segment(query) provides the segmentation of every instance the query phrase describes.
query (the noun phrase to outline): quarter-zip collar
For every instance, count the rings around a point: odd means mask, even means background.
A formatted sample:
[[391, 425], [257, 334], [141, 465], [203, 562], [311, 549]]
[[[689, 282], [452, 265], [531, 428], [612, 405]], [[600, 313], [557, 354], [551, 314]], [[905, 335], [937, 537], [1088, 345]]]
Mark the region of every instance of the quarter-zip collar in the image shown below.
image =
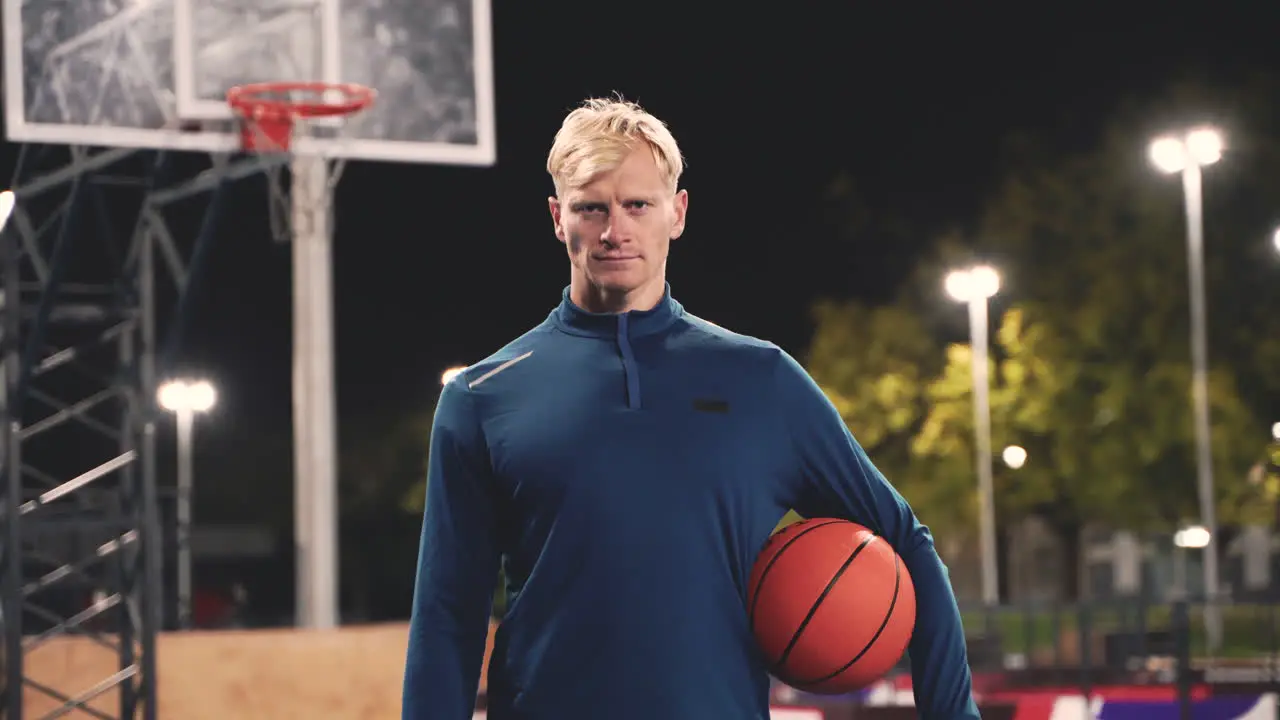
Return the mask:
[[672, 298], [670, 284], [666, 282], [663, 297], [653, 309], [643, 311], [635, 310], [622, 313], [595, 313], [584, 310], [571, 300], [569, 286], [563, 290], [561, 304], [552, 312], [557, 326], [564, 331], [575, 335], [611, 339], [636, 338], [658, 333], [667, 329], [684, 314], [683, 307]]
[[636, 359], [632, 344], [632, 340], [664, 332], [683, 315], [683, 307], [672, 298], [669, 283], [665, 283], [663, 296], [656, 306], [649, 310], [618, 313], [594, 313], [586, 311], [571, 301], [569, 287], [564, 288], [561, 305], [551, 313], [557, 326], [566, 333], [579, 336], [612, 340], [620, 359], [625, 379], [626, 403], [629, 410], [641, 409], [641, 387], [640, 366]]

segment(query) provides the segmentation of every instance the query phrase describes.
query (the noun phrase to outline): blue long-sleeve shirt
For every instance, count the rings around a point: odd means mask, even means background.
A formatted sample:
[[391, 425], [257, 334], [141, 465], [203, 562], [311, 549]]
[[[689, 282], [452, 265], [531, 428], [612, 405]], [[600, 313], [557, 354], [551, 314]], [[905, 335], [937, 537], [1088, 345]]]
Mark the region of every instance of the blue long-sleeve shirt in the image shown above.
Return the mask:
[[808, 517], [841, 517], [869, 526], [895, 547], [911, 574], [918, 599], [916, 628], [909, 648], [918, 713], [927, 720], [977, 719], [958, 607], [930, 534], [865, 454], [824, 394], [794, 359], [771, 343], [735, 334], [686, 313], [668, 289], [655, 309], [607, 315], [587, 313], [565, 297], [544, 322], [446, 384], [439, 401], [431, 437], [426, 504], [404, 682], [404, 720], [465, 720], [473, 710], [500, 561], [508, 579], [508, 609], [498, 628], [489, 668], [488, 715], [491, 720], [768, 718], [768, 674], [749, 627], [745, 604], [747, 582], [756, 555], [788, 508]]

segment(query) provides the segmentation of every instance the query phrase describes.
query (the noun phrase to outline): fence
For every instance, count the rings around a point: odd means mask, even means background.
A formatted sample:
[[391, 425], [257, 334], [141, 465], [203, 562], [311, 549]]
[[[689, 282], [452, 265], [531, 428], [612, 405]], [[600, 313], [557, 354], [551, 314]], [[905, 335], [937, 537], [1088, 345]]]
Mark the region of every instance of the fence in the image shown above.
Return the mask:
[[[962, 608], [976, 692], [983, 706], [983, 717], [1054, 718], [1196, 718], [1200, 720], [1276, 720], [1276, 697], [1280, 690], [1280, 606], [1274, 603], [1198, 602], [1157, 603], [1136, 599], [1063, 605], [1034, 605]], [[909, 703], [910, 685], [905, 658], [897, 677], [860, 696], [828, 701], [828, 720], [840, 717], [882, 717], [867, 706]], [[1205, 622], [1215, 609], [1221, 620], [1220, 642], [1211, 650]], [[840, 706], [861, 706], [864, 711], [842, 716]], [[813, 702], [812, 698], [788, 693], [795, 702]]]

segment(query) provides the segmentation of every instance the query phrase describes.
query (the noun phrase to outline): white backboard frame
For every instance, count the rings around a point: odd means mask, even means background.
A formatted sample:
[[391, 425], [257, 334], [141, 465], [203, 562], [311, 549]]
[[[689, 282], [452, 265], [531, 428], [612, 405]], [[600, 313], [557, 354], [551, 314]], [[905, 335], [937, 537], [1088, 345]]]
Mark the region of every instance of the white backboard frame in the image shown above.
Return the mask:
[[[174, 0], [174, 30], [173, 63], [175, 74], [175, 98], [177, 115], [184, 120], [231, 120], [233, 114], [226, 102], [201, 98], [197, 95], [197, 51], [194, 29], [194, 4], [200, 0]], [[341, 35], [340, 31], [341, 9], [338, 0], [310, 0], [316, 7], [320, 52], [318, 72], [308, 77], [278, 78], [285, 81], [320, 81], [330, 83], [341, 83]], [[300, 8], [307, 4], [299, 1]]]
[[[23, 58], [22, 0], [3, 0], [5, 115], [9, 141], [20, 142], [221, 153], [238, 151], [241, 142], [238, 132], [191, 131], [175, 127], [157, 129], [27, 122]], [[496, 130], [492, 46], [491, 0], [471, 0], [471, 16], [477, 142], [470, 145], [343, 138], [335, 139], [298, 138], [293, 147], [294, 154], [416, 164], [490, 166], [496, 162]], [[223, 104], [201, 100], [195, 95], [189, 0], [143, 0], [120, 13], [122, 23], [127, 15], [170, 2], [178, 32], [185, 13], [186, 31], [174, 33], [175, 61], [174, 115], [186, 119], [211, 120], [231, 117], [229, 109]], [[340, 43], [332, 34], [337, 33], [336, 0], [323, 0], [321, 14], [326, 58], [324, 72], [334, 71], [334, 82], [341, 80], [339, 63]]]

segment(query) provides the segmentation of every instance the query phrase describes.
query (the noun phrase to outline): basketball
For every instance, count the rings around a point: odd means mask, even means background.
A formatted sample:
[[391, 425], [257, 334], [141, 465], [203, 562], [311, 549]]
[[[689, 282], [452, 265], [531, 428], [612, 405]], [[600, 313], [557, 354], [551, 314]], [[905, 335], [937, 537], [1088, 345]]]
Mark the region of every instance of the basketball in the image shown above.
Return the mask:
[[774, 534], [765, 545], [753, 567], [748, 586], [748, 611], [751, 628], [774, 677], [799, 690], [822, 694], [839, 694], [861, 689], [882, 678], [902, 658], [913, 633], [917, 603], [911, 578], [896, 551], [882, 538], [859, 524], [825, 517], [794, 523]]

